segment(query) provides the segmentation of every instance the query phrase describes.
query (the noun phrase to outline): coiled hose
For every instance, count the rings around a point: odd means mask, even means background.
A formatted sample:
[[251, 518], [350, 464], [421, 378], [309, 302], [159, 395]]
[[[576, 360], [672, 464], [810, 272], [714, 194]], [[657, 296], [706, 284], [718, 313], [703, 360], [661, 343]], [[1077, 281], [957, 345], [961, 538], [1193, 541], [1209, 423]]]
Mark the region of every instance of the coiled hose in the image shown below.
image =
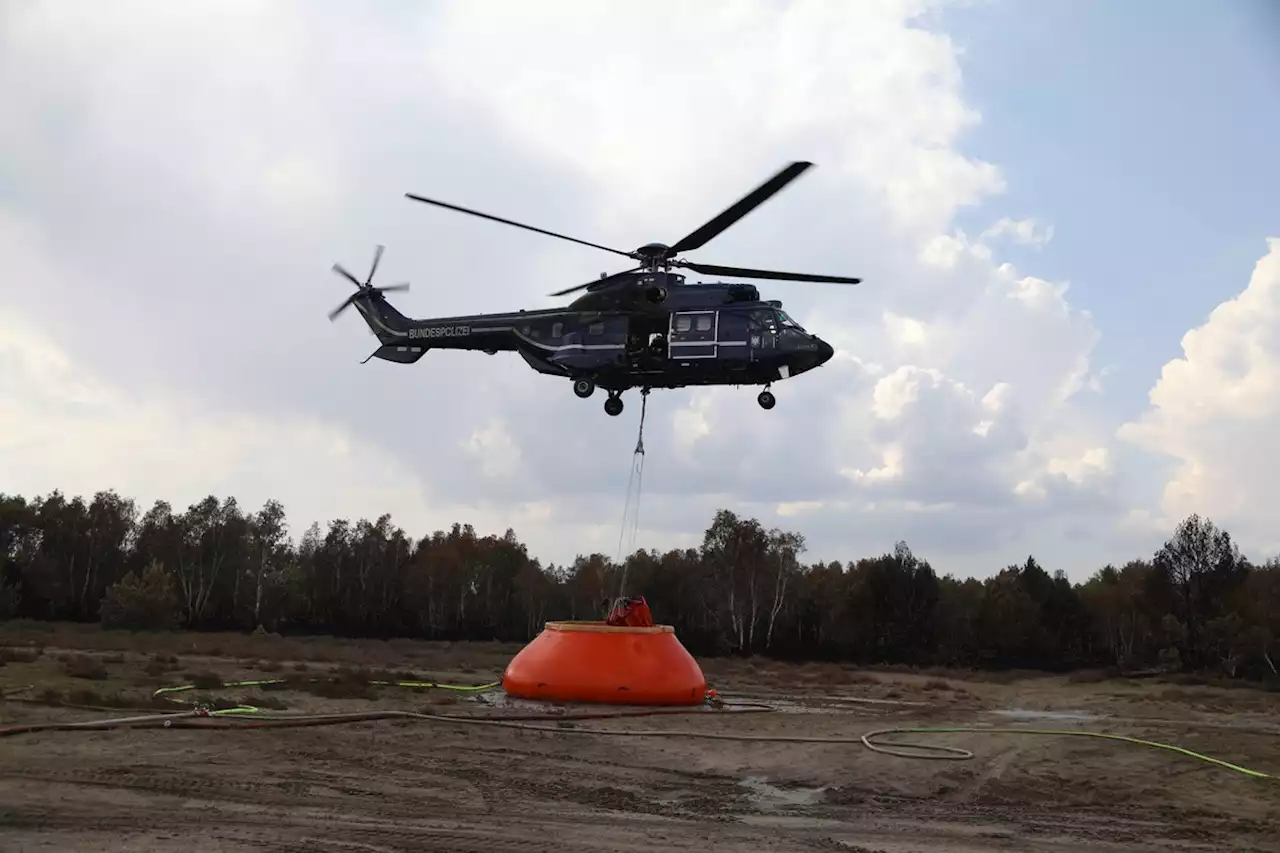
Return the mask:
[[[118, 728], [248, 729], [309, 727], [386, 720], [408, 720], [493, 727], [550, 733], [616, 737], [666, 737], [749, 742], [860, 745], [873, 752], [900, 758], [934, 760], [972, 760], [975, 753], [958, 747], [914, 741], [883, 740], [895, 735], [979, 734], [1097, 738], [1169, 751], [1253, 778], [1278, 781], [1280, 776], [1255, 770], [1171, 744], [1117, 734], [1079, 730], [968, 726], [882, 728], [856, 737], [740, 734], [691, 730], [619, 729], [562, 726], [563, 722], [683, 714], [733, 714], [773, 712], [777, 709], [765, 704], [716, 702], [713, 706], [661, 707], [615, 711], [585, 711], [553, 714], [535, 713], [486, 717], [391, 710], [322, 714], [285, 714], [265, 712], [248, 704], [220, 710], [194, 709], [171, 713], [157, 713], [79, 722], [39, 723], [0, 727], [0, 737], [49, 731], [107, 730]], [[476, 693], [499, 687], [499, 682], [483, 685], [447, 685], [430, 682], [371, 682], [404, 687], [437, 688]], [[158, 689], [155, 696], [164, 696], [195, 689], [191, 684]], [[260, 686], [284, 683], [285, 679], [230, 683], [222, 686]], [[561, 725], [537, 725], [533, 721], [554, 721]]]

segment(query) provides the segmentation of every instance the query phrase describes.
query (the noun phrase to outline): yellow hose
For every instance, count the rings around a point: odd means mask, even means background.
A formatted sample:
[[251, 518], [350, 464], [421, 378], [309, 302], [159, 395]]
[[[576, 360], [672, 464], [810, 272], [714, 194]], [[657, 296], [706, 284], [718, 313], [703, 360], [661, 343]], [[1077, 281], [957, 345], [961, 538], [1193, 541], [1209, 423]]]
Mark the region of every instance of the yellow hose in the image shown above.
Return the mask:
[[[951, 756], [906, 753], [892, 750], [891, 746], [929, 751], [942, 749], [953, 750], [957, 753], [968, 752], [954, 748], [909, 742], [896, 742], [890, 746], [878, 745], [872, 742], [878, 737], [893, 734], [939, 734], [962, 733], [999, 734], [1007, 735], [1016, 734], [1027, 735], [1089, 737], [1117, 741], [1170, 751], [1219, 766], [1251, 777], [1276, 780], [1279, 776], [1247, 768], [1175, 745], [1123, 735], [1079, 730], [1031, 729], [1004, 727], [902, 727], [877, 730], [867, 733], [860, 738], [863, 745], [875, 752], [909, 758], [939, 758]], [[971, 752], [967, 756], [956, 754], [955, 758], [973, 757]]]
[[[621, 730], [581, 727], [566, 728], [460, 715], [430, 714], [402, 711], [387, 711], [367, 713], [303, 715], [262, 714], [257, 719], [285, 726], [291, 721], [309, 724], [339, 723], [391, 718], [427, 720], [565, 734], [634, 737], [673, 737], [744, 742], [801, 743], [832, 745], [860, 744], [873, 752], [904, 758], [944, 760], [971, 760], [975, 754], [957, 747], [914, 742], [876, 743], [877, 738], [895, 734], [952, 734], [956, 733], [1090, 737], [1122, 742], [1170, 751], [1254, 778], [1280, 780], [1280, 776], [1251, 769], [1174, 745], [1122, 735], [1076, 730], [1033, 729], [1006, 727], [900, 727], [875, 730], [857, 737], [840, 737], [785, 735], [756, 735], [686, 730]], [[624, 712], [613, 716], [628, 716]]]
[[[367, 684], [379, 686], [393, 686], [412, 689], [443, 689], [458, 692], [479, 693], [501, 686], [500, 681], [477, 685], [458, 685], [433, 682], [369, 680]], [[220, 683], [219, 687], [258, 687], [283, 684], [288, 683], [291, 679], [279, 678], [274, 679]], [[153, 698], [169, 698], [173, 694], [198, 689], [195, 685], [187, 684], [159, 688], [153, 692]], [[219, 715], [244, 714], [257, 714], [262, 709], [249, 705], [241, 704], [231, 708], [221, 709], [215, 712]], [[301, 680], [312, 681], [327, 680], [331, 679], [310, 678]]]
[[[875, 742], [888, 736], [902, 734], [979, 734], [1087, 737], [1127, 743], [1176, 753], [1253, 778], [1280, 781], [1280, 776], [1248, 768], [1175, 745], [1123, 735], [1080, 730], [953, 726], [941, 727], [898, 727], [875, 730], [856, 737], [832, 737], [736, 734], [687, 730], [620, 730], [542, 725], [491, 718], [395, 711], [360, 712], [335, 714], [270, 714], [248, 704], [205, 712], [200, 715], [225, 719], [229, 723], [248, 714], [261, 722], [251, 727], [303, 725], [322, 725], [385, 719], [415, 719], [565, 734], [632, 737], [675, 737], [746, 742], [801, 743], [832, 745], [859, 744], [876, 753], [904, 758], [938, 760], [971, 760], [976, 756], [970, 751], [952, 746], [906, 741]], [[83, 729], [133, 725], [165, 724], [171, 726], [189, 714], [128, 718], [81, 723], [47, 725], [59, 729]], [[500, 686], [501, 681], [478, 685], [455, 685], [432, 682], [398, 681], [371, 681], [370, 684], [411, 688], [433, 688], [464, 692], [481, 692]], [[253, 687], [286, 683], [288, 679], [267, 680], [224, 683], [222, 687]], [[153, 695], [159, 697], [196, 689], [193, 684], [159, 688]], [[43, 729], [41, 725], [16, 727], [1, 733], [10, 734]], [[562, 715], [548, 715], [548, 719], [563, 719]], [[606, 716], [632, 716], [624, 712]]]

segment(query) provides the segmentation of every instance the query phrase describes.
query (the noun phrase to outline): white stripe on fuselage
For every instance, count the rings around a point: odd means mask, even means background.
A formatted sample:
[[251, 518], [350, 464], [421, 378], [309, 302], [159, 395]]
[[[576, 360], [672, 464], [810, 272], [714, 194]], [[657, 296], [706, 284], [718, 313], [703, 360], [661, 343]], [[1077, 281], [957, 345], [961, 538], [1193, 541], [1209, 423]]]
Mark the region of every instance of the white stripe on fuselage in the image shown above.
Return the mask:
[[[570, 344], [556, 345], [543, 343], [533, 339], [513, 326], [485, 326], [472, 331], [469, 337], [491, 333], [509, 332], [522, 341], [547, 352], [582, 351], [605, 351], [625, 349], [626, 344]], [[408, 337], [408, 331], [398, 331], [388, 326], [377, 311], [373, 310], [362, 300], [354, 303], [362, 315], [381, 330], [394, 337]], [[709, 341], [705, 342], [688, 342], [688, 345], [740, 346], [747, 346], [747, 341]], [[563, 313], [537, 315], [538, 320], [575, 315], [578, 312], [561, 312]], [[415, 323], [413, 328], [431, 328], [440, 322], [434, 320], [431, 324]]]

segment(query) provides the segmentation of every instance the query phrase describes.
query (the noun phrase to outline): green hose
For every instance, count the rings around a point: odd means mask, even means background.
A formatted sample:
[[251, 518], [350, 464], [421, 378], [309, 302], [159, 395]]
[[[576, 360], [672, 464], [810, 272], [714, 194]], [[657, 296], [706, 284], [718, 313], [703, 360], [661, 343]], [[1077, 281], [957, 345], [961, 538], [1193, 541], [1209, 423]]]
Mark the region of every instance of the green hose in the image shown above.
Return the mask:
[[[59, 730], [104, 730], [123, 726], [199, 728], [215, 727], [248, 728], [323, 725], [390, 719], [411, 719], [554, 733], [619, 737], [676, 737], [744, 742], [801, 743], [832, 745], [860, 744], [873, 752], [903, 758], [943, 760], [969, 760], [975, 757], [971, 751], [951, 746], [905, 741], [875, 742], [880, 738], [900, 734], [980, 734], [1089, 737], [1127, 743], [1176, 753], [1253, 778], [1280, 781], [1280, 775], [1262, 772], [1171, 744], [1117, 734], [1077, 730], [965, 726], [931, 727], [898, 727], [875, 730], [856, 737], [739, 734], [688, 730], [624, 730], [562, 726], [566, 720], [692, 712], [692, 708], [659, 708], [636, 712], [598, 713], [536, 716], [524, 718], [556, 720], [557, 725], [539, 725], [507, 719], [392, 711], [321, 714], [267, 714], [248, 704], [226, 709], [159, 714], [76, 723], [49, 723], [0, 727], [0, 737], [32, 732]], [[445, 685], [436, 682], [370, 682], [380, 685], [444, 689], [476, 693], [500, 686], [500, 681], [482, 685]], [[225, 687], [258, 686], [285, 683], [285, 679], [226, 683]], [[155, 697], [196, 689], [192, 684], [157, 689]], [[727, 706], [723, 713], [774, 710], [766, 706], [750, 705], [741, 707]], [[222, 723], [207, 718], [202, 722], [199, 717], [222, 718]]]
[[[681, 730], [618, 730], [534, 725], [507, 720], [470, 718], [453, 715], [420, 714], [411, 712], [386, 712], [343, 714], [309, 714], [284, 716], [265, 713], [255, 706], [240, 704], [233, 707], [207, 711], [208, 716], [227, 717], [254, 715], [272, 725], [326, 724], [390, 718], [433, 720], [550, 732], [611, 736], [650, 737], [681, 737], [735, 741], [834, 744], [860, 744], [873, 752], [904, 758], [939, 760], [972, 760], [975, 756], [971, 751], [952, 746], [906, 741], [875, 742], [890, 735], [984, 734], [1085, 737], [1122, 742], [1176, 753], [1254, 778], [1280, 781], [1280, 776], [1248, 768], [1175, 745], [1118, 734], [1068, 729], [1034, 729], [1003, 727], [903, 727], [874, 730], [856, 738], [738, 734]], [[459, 685], [420, 681], [368, 681], [373, 685], [420, 689], [441, 689], [467, 693], [479, 693], [500, 687], [501, 681], [478, 685]], [[221, 687], [256, 687], [284, 684], [290, 679], [277, 679], [223, 683]], [[157, 698], [197, 689], [193, 684], [159, 688], [152, 695]]]
[[[1115, 734], [1075, 730], [1057, 730], [996, 727], [906, 727], [875, 730], [858, 737], [756, 735], [686, 730], [618, 730], [576, 727], [571, 729], [515, 723], [494, 719], [472, 719], [451, 715], [429, 715], [399, 712], [397, 716], [560, 733], [636, 737], [676, 737], [744, 742], [797, 743], [834, 745], [861, 744], [873, 752], [905, 758], [944, 760], [969, 760], [975, 757], [971, 751], [944, 745], [904, 742], [877, 745], [876, 738], [893, 734], [948, 734], [959, 733], [1055, 736], [1082, 736], [1125, 742], [1174, 752], [1255, 778], [1280, 781], [1280, 775], [1254, 770], [1170, 744]], [[340, 722], [334, 714], [333, 722]]]
[[[740, 734], [686, 730], [655, 730], [564, 727], [564, 722], [575, 715], [546, 715], [533, 719], [554, 719], [557, 725], [540, 725], [500, 718], [398, 711], [379, 711], [321, 714], [284, 714], [262, 713], [253, 718], [224, 711], [209, 711], [206, 716], [223, 719], [198, 719], [206, 714], [191, 711], [72, 723], [31, 724], [0, 728], [0, 737], [40, 731], [103, 730], [126, 726], [144, 728], [277, 728], [297, 727], [401, 719], [484, 726], [551, 733], [621, 737], [672, 737], [745, 742], [850, 745], [859, 744], [876, 753], [910, 759], [970, 760], [975, 757], [971, 751], [951, 746], [913, 742], [876, 743], [879, 738], [896, 734], [985, 734], [1094, 737], [1170, 751], [1253, 778], [1280, 781], [1280, 776], [1254, 770], [1174, 745], [1127, 736], [1090, 731], [993, 727], [900, 727], [875, 730], [858, 737]], [[682, 708], [579, 715], [579, 718], [654, 715], [661, 711], [687, 713], [693, 709]], [[763, 708], [752, 706], [718, 713], [754, 712]]]
[[[479, 693], [493, 689], [501, 685], [500, 681], [479, 685], [460, 685], [421, 681], [393, 681], [371, 680], [366, 684], [378, 686], [392, 686], [413, 689], [440, 689], [468, 693]], [[284, 684], [288, 683], [290, 679], [279, 678], [275, 679], [220, 683], [219, 687], [259, 687]], [[239, 704], [231, 708], [212, 710], [209, 713], [220, 716], [261, 713], [261, 709], [248, 704]], [[153, 692], [153, 698], [163, 697], [172, 701], [172, 694], [198, 689], [195, 685], [187, 684], [159, 688]], [[313, 681], [320, 680], [312, 678], [304, 680]]]
[[[934, 745], [911, 742], [894, 742], [890, 745], [878, 745], [872, 742], [878, 737], [893, 734], [942, 734], [967, 733], [1013, 735], [1066, 736], [1089, 737], [1124, 742], [1174, 752], [1255, 778], [1280, 780], [1280, 776], [1247, 768], [1175, 745], [1123, 735], [1079, 730], [1033, 729], [1002, 727], [905, 727], [877, 730], [864, 734], [860, 739], [864, 746], [875, 752], [906, 758], [940, 758], [960, 760], [974, 757], [971, 752], [952, 747], [941, 747]], [[916, 753], [899, 751], [902, 749], [921, 751]], [[939, 754], [945, 750], [948, 754]]]

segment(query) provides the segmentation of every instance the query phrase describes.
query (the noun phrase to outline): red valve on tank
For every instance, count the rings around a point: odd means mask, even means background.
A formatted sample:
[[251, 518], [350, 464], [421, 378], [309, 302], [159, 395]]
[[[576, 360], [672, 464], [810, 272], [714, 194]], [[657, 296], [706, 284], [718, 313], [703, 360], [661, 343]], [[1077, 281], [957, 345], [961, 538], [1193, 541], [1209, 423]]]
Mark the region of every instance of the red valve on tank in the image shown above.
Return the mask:
[[634, 599], [619, 599], [605, 620], [607, 625], [617, 627], [653, 627], [654, 624], [650, 610], [645, 599], [641, 597]]

